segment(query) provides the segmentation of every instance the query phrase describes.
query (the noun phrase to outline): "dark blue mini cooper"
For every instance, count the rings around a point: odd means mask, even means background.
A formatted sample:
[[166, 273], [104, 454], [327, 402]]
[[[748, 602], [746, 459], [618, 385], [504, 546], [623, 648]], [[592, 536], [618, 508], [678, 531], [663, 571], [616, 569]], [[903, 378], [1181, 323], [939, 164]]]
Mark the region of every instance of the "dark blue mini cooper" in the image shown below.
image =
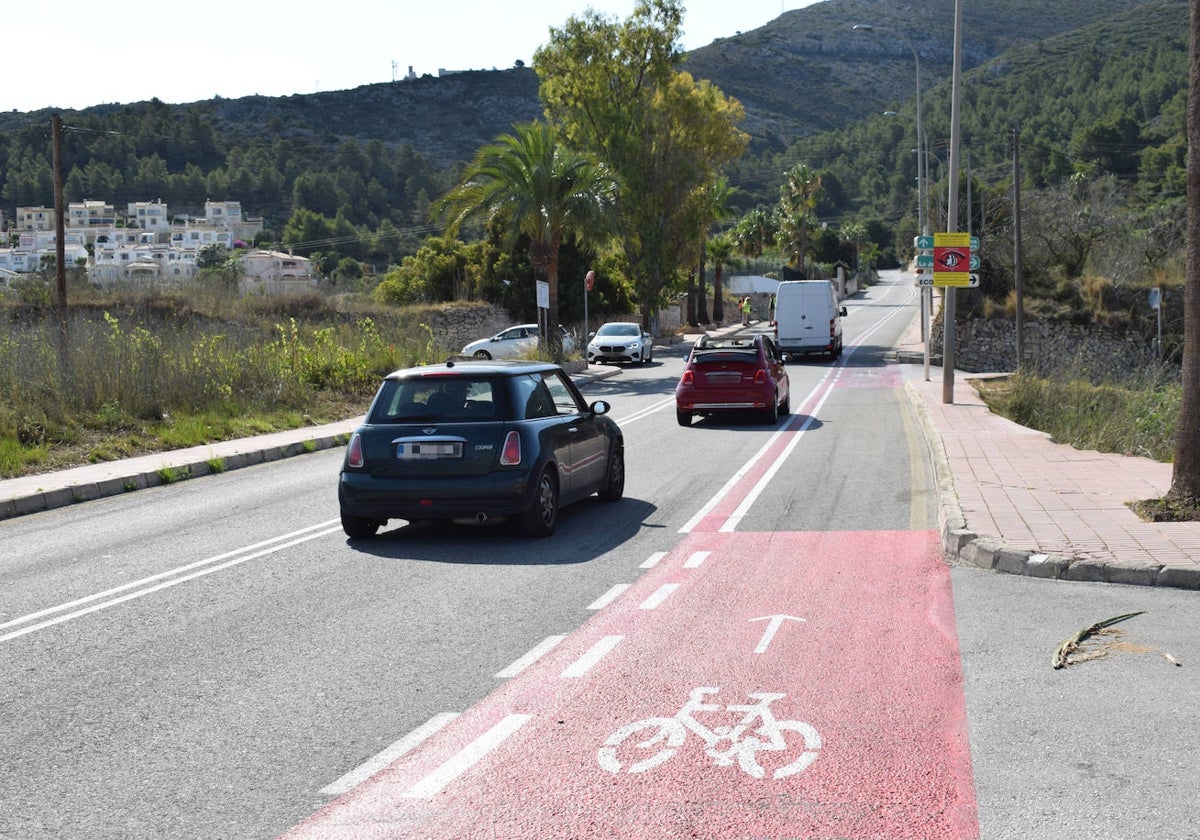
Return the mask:
[[544, 363], [471, 360], [399, 370], [385, 377], [362, 424], [351, 436], [340, 475], [338, 493], [343, 530], [351, 539], [371, 538], [389, 519], [486, 521], [499, 517], [517, 517], [524, 531], [531, 536], [547, 536], [555, 530], [560, 507], [596, 493], [604, 500], [617, 500], [623, 495], [625, 475], [622, 432], [606, 414], [611, 406], [603, 400], [587, 404], [570, 378], [558, 365]]

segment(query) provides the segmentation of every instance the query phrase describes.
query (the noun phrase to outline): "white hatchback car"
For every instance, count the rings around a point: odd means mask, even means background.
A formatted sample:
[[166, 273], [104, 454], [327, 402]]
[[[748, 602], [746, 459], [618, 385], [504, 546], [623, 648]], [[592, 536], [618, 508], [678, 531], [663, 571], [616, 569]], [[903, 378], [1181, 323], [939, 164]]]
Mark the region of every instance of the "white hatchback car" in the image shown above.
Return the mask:
[[[484, 359], [512, 359], [536, 352], [538, 346], [539, 330], [538, 324], [524, 324], [508, 328], [491, 337], [471, 342], [462, 348], [461, 355]], [[568, 353], [574, 351], [574, 344], [566, 330], [560, 324], [559, 329], [561, 334], [564, 351]]]

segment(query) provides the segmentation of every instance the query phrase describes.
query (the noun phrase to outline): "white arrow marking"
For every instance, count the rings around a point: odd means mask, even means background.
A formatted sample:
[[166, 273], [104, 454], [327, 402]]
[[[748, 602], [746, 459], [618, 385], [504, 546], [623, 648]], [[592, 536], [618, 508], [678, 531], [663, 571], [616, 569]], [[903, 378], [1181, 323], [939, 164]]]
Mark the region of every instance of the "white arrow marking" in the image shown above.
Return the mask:
[[767, 616], [750, 620], [753, 621], [770, 621], [754, 652], [758, 654], [764, 653], [781, 625], [784, 621], [791, 620], [803, 622], [807, 619], [780, 614], [779, 615]]

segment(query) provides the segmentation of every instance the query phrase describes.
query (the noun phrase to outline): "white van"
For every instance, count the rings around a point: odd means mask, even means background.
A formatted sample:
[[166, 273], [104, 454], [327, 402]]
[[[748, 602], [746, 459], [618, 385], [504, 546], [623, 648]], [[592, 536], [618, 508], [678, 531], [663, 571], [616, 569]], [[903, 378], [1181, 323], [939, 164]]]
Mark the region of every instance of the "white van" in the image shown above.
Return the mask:
[[842, 354], [842, 329], [841, 318], [847, 315], [846, 307], [838, 305], [833, 284], [827, 280], [782, 281], [778, 286], [776, 296], [774, 329], [776, 342], [782, 352], [792, 355], [821, 353], [834, 360]]

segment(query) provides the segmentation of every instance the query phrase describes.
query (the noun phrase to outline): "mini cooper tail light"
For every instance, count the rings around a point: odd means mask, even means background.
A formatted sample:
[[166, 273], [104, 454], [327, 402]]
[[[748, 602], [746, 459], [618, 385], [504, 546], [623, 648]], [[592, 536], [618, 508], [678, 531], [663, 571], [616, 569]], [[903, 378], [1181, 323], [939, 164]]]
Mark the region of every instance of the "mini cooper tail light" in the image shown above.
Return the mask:
[[754, 384], [765, 384], [767, 380], [766, 371], [762, 369], [758, 369], [755, 373], [754, 378]]
[[353, 468], [362, 468], [364, 465], [364, 459], [361, 434], [355, 433], [352, 436], [348, 445], [346, 462], [348, 467]]
[[694, 378], [693, 371], [689, 369], [690, 370], [685, 370], [682, 376], [682, 384], [689, 385], [693, 384]]
[[501, 452], [500, 459], [500, 464], [507, 466], [515, 466], [520, 464], [522, 456], [520, 436], [518, 432], [514, 430], [507, 433]]

